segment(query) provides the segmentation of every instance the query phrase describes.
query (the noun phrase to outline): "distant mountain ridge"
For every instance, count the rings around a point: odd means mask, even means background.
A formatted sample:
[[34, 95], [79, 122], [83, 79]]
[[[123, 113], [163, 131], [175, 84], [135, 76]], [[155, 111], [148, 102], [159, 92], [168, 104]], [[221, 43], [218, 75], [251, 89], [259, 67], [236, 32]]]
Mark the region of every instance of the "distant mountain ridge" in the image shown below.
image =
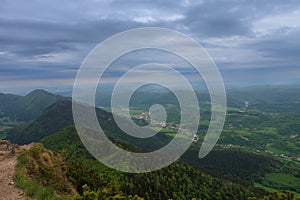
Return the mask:
[[[7, 131], [7, 135], [5, 139], [9, 140], [13, 143], [20, 144], [18, 145], [28, 144], [32, 142], [36, 142], [68, 126], [74, 125], [72, 109], [72, 101], [67, 99], [58, 101], [45, 109], [39, 117], [33, 121], [27, 123], [15, 128], [11, 129]], [[110, 113], [98, 108], [96, 108], [97, 117], [101, 126], [105, 133], [110, 134], [107, 136], [117, 141], [121, 141], [124, 143], [129, 143], [134, 144], [142, 149], [148, 150], [153, 148], [157, 148], [163, 146], [172, 139], [164, 134], [159, 133], [154, 136], [150, 138], [145, 139], [141, 139], [130, 136], [124, 133], [116, 124], [111, 113]], [[119, 117], [126, 123], [127, 119]]]
[[9, 120], [16, 121], [28, 121], [32, 120], [36, 118], [42, 113], [44, 109], [58, 101], [66, 98], [59, 95], [56, 95], [40, 89], [38, 89], [31, 92], [25, 96], [21, 96], [9, 94], [4, 94], [0, 93], [0, 109], [2, 116], [3, 117], [7, 117], [11, 119]]
[[[237, 88], [228, 88], [226, 92], [227, 98], [227, 103], [228, 107], [242, 109], [246, 108], [252, 110], [256, 110], [268, 113], [300, 113], [300, 85], [262, 85], [260, 86], [256, 86]], [[131, 98], [132, 106], [140, 108], [146, 108], [153, 104], [153, 102], [164, 104], [177, 104], [177, 101], [172, 92], [166, 89], [153, 85], [149, 85], [139, 88], [137, 92], [136, 90]], [[98, 88], [95, 96], [96, 100], [96, 106], [103, 107], [110, 107], [112, 88], [104, 88], [103, 90]], [[198, 97], [200, 108], [210, 109], [210, 97], [208, 91], [195, 91]], [[72, 95], [72, 91], [61, 93], [59, 95], [71, 97]]]

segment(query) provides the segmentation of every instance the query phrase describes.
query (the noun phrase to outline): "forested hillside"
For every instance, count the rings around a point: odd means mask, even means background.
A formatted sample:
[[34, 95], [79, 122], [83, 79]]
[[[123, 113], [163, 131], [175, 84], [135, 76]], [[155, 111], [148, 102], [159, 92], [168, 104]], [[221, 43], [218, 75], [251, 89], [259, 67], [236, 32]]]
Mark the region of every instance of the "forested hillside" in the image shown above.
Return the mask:
[[[86, 151], [78, 137], [73, 127], [69, 127], [65, 129], [41, 140], [45, 147], [60, 152], [66, 152], [66, 158], [70, 171], [69, 176], [76, 186], [78, 191], [82, 192], [82, 188], [86, 183], [93, 191], [102, 190], [105, 188], [109, 188], [117, 193], [125, 195], [137, 195], [146, 199], [190, 199], [194, 198], [201, 199], [245, 199], [252, 196], [261, 196], [266, 193], [258, 189], [248, 189], [245, 187], [234, 183], [228, 180], [217, 179], [207, 175], [195, 168], [181, 162], [175, 163], [161, 170], [155, 172], [139, 174], [133, 174], [123, 173], [110, 169], [97, 161]], [[124, 146], [126, 149], [131, 147]]]
[[[52, 104], [42, 111], [36, 119], [3, 131], [1, 137], [8, 139], [17, 144], [28, 144], [32, 142], [40, 142], [48, 149], [61, 154], [64, 161], [64, 165], [67, 170], [65, 175], [79, 193], [76, 199], [85, 199], [84, 195], [95, 195], [101, 197], [160, 199], [190, 199], [194, 198], [211, 199], [246, 199], [250, 197], [261, 198], [269, 192], [280, 192], [289, 190], [299, 197], [299, 180], [300, 168], [298, 159], [300, 155], [299, 140], [299, 128], [300, 120], [298, 112], [290, 113], [288, 105], [285, 112], [280, 114], [266, 113], [247, 107], [242, 99], [232, 101], [236, 107], [228, 107], [226, 122], [221, 137], [213, 151], [203, 159], [198, 159], [198, 153], [209, 124], [210, 115], [209, 106], [209, 97], [200, 93], [200, 97], [205, 99], [201, 113], [201, 120], [197, 134], [198, 138], [181, 158], [174, 164], [156, 172], [141, 174], [127, 174], [112, 170], [95, 160], [86, 150], [82, 144], [75, 130], [72, 113], [72, 103], [69, 99], [59, 98]], [[145, 152], [161, 148], [171, 141], [176, 133], [180, 116], [178, 105], [173, 96], [168, 93], [154, 93], [143, 105], [143, 91], [136, 93], [131, 102], [131, 111], [133, 120], [140, 125], [148, 124], [148, 119], [140, 119], [136, 116], [148, 109], [153, 99], [158, 103], [162, 103], [166, 108], [169, 116], [165, 127], [153, 137], [145, 139], [139, 139], [125, 134], [116, 124], [111, 113], [98, 108], [96, 108], [97, 117], [108, 138], [121, 148], [132, 151]], [[17, 100], [24, 97], [13, 95], [6, 95], [1, 101]], [[125, 123], [127, 119], [123, 119], [121, 111], [118, 115]], [[31, 110], [38, 110], [42, 107], [36, 108]], [[45, 95], [42, 90], [40, 95]], [[44, 177], [43, 172], [38, 172]]]

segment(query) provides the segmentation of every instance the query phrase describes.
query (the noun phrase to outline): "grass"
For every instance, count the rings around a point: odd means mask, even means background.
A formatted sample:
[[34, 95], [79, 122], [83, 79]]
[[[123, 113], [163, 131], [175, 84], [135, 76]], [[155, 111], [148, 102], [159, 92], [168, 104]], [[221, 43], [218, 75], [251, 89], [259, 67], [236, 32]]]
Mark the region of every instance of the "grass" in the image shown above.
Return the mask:
[[[47, 153], [40, 145], [35, 144], [32, 148], [28, 150], [24, 150], [19, 154], [18, 158], [18, 162], [16, 166], [14, 178], [17, 187], [21, 189], [25, 192], [27, 196], [39, 200], [70, 200], [72, 197], [65, 196], [58, 193], [55, 188], [55, 184], [50, 184], [44, 185], [46, 184], [41, 184], [41, 180], [47, 179], [46, 175], [40, 171], [35, 171], [45, 169], [43, 165], [39, 162], [39, 158], [44, 161], [46, 157], [42, 157]], [[54, 164], [55, 159], [48, 156], [50, 162], [52, 162], [51, 166], [56, 167], [52, 164]], [[56, 173], [56, 177], [60, 177], [60, 173]], [[54, 177], [51, 179], [56, 180], [56, 178]]]
[[15, 126], [17, 126], [23, 123], [24, 122], [19, 121], [15, 121], [11, 120], [8, 118], [0, 118], [0, 125]]
[[0, 125], [0, 132], [7, 130], [11, 128], [12, 128], [12, 126], [2, 125]]
[[23, 190], [26, 194], [28, 196], [34, 198], [38, 200], [70, 200], [71, 198], [58, 195], [53, 188], [48, 187], [44, 187], [42, 186], [38, 183], [23, 176], [19, 174], [20, 175], [15, 175], [14, 179], [17, 187], [18, 187]]
[[295, 186], [299, 187], [300, 185], [300, 179], [293, 176], [293, 175], [281, 173], [268, 173], [270, 174], [266, 174], [266, 179], [271, 181], [273, 182], [280, 183], [284, 185], [291, 186]]
[[277, 189], [265, 186], [261, 185], [263, 184], [258, 183], [254, 183], [254, 186], [259, 188], [263, 188], [265, 190], [270, 193], [274, 193], [274, 192], [278, 193], [282, 192]]
[[273, 192], [283, 191], [287, 190], [291, 191], [296, 194], [295, 195], [296, 197], [300, 197], [300, 192], [299, 194], [300, 188], [300, 179], [290, 174], [284, 173], [267, 173], [260, 184], [257, 183], [255, 186], [264, 188], [266, 191]]
[[1, 133], [0, 131], [0, 140], [4, 140], [7, 136], [5, 133]]
[[[259, 188], [263, 188], [265, 190], [270, 193], [274, 193], [281, 194], [279, 193], [283, 192], [277, 189], [265, 186], [261, 185], [263, 184], [258, 183], [254, 183], [254, 186]], [[300, 197], [300, 193], [293, 192], [295, 196], [295, 198]]]
[[245, 137], [249, 136], [252, 136], [254, 134], [248, 131], [242, 130], [234, 130], [234, 132], [233, 130], [234, 134], [241, 136], [247, 136]]

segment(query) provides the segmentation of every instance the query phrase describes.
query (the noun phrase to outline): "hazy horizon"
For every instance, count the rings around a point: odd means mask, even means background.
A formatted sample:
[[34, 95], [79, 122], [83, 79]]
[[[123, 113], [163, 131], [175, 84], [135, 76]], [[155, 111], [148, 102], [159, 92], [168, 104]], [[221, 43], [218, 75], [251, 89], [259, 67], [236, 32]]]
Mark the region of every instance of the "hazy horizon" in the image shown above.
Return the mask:
[[[56, 89], [36, 87], [31, 89], [19, 91], [8, 91], [0, 90], [0, 94], [11, 94], [16, 95], [25, 96], [32, 92], [36, 90], [43, 90], [50, 93], [65, 96], [71, 96], [72, 94], [72, 88], [61, 90], [58, 88]], [[256, 89], [263, 88], [261, 89], [275, 88], [289, 88], [300, 89], [300, 83], [296, 83], [294, 84], [268, 84], [239, 86], [230, 86], [225, 88], [227, 92], [228, 91], [248, 89]], [[110, 87], [105, 87], [104, 91], [103, 88], [98, 88], [97, 93], [101, 92], [102, 91], [106, 92], [107, 91], [111, 91], [113, 87], [113, 85], [108, 86]], [[195, 91], [198, 91], [208, 93], [207, 89], [205, 86], [197, 88], [194, 87]]]

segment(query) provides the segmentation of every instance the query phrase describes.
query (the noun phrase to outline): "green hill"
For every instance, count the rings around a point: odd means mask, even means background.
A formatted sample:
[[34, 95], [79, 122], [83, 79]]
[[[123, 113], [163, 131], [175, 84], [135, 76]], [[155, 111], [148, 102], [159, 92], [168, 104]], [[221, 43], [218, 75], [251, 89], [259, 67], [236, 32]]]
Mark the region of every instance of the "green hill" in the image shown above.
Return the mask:
[[[81, 195], [83, 191], [82, 187], [87, 184], [92, 191], [99, 191], [108, 190], [113, 195], [119, 194], [124, 195], [137, 195], [147, 200], [150, 199], [190, 199], [194, 198], [199, 199], [246, 199], [251, 196], [261, 196], [265, 194], [262, 190], [248, 189], [240, 185], [227, 180], [218, 179], [205, 174], [197, 169], [181, 162], [177, 162], [163, 169], [151, 173], [133, 174], [123, 173], [109, 168], [97, 161], [86, 151], [76, 133], [75, 127], [68, 127], [41, 140], [41, 143], [47, 148], [57, 152], [66, 152], [66, 159], [69, 169], [69, 177]], [[130, 148], [130, 146], [117, 143], [124, 148]]]
[[32, 120], [36, 118], [42, 113], [44, 109], [57, 101], [66, 98], [56, 95], [55, 95], [43, 90], [35, 90], [24, 96], [20, 96], [8, 94], [0, 94], [0, 111], [2, 117], [6, 117], [10, 119], [12, 121], [28, 121]]
[[6, 94], [0, 93], [0, 108], [1, 110], [5, 109], [6, 105], [11, 104], [11, 102], [15, 102], [21, 98], [23, 97], [21, 96], [20, 96], [12, 94]]
[[28, 144], [39, 140], [46, 136], [51, 134], [69, 125], [73, 124], [72, 115], [71, 102], [66, 100], [64, 101], [59, 101], [46, 109], [43, 112], [37, 119], [33, 121], [15, 128], [8, 131], [6, 140], [7, 139], [17, 144]]
[[64, 162], [64, 158], [59, 154], [46, 149], [40, 144], [36, 143], [29, 149], [24, 149], [19, 153], [18, 158], [18, 163], [15, 170], [14, 181], [16, 182], [16, 186], [20, 188], [25, 191], [26, 195], [38, 200], [43, 199], [68, 200], [77, 193], [74, 187], [71, 182], [67, 177], [68, 168]]

